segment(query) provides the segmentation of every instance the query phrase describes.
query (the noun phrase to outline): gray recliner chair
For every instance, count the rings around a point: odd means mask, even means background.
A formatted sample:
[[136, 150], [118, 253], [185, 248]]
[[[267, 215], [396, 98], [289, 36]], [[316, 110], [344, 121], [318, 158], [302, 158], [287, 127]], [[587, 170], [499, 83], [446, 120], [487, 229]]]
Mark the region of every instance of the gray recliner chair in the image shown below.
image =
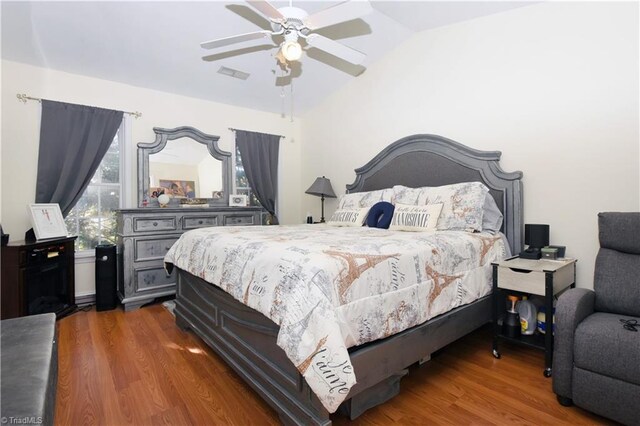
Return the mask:
[[555, 344], [553, 363], [553, 389], [562, 405], [576, 405], [598, 414], [628, 425], [640, 425], [640, 213], [600, 213], [598, 217], [600, 248], [596, 259], [593, 291], [580, 288], [572, 289], [562, 294], [557, 303], [556, 312]]

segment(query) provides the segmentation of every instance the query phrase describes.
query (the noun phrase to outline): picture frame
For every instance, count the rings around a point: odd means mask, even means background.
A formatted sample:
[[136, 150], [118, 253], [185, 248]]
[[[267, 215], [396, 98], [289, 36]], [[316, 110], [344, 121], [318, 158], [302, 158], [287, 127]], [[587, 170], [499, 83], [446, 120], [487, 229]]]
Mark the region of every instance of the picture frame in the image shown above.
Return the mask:
[[68, 234], [67, 228], [63, 218], [59, 204], [55, 203], [32, 203], [28, 205], [28, 209], [36, 240], [49, 239], [61, 237], [66, 237]]
[[[160, 179], [158, 191], [162, 191], [166, 194], [174, 198], [196, 198], [196, 192], [195, 190], [196, 186], [195, 181], [190, 180], [170, 179]], [[157, 193], [160, 195], [160, 192]]]
[[248, 200], [247, 195], [241, 194], [231, 194], [229, 198], [229, 206], [240, 207], [245, 207], [247, 206], [247, 202]]

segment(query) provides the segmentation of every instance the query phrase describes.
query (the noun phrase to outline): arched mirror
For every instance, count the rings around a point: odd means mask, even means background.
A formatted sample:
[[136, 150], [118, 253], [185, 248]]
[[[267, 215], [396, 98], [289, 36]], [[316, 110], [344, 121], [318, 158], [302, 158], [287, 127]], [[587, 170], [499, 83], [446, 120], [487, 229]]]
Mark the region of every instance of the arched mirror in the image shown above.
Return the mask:
[[206, 134], [192, 127], [181, 127], [173, 129], [153, 128], [157, 138], [153, 143], [138, 143], [138, 206], [143, 207], [159, 207], [158, 196], [165, 193], [170, 196], [169, 206], [177, 206], [181, 204], [203, 203], [212, 206], [227, 206], [231, 179], [231, 153], [220, 150], [217, 143], [220, 137]]

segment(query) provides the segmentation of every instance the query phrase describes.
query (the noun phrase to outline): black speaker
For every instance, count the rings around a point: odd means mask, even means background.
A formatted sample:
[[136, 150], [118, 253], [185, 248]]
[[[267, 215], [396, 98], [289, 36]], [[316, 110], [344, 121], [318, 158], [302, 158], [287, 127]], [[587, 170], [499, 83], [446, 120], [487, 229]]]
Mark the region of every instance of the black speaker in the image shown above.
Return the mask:
[[117, 305], [117, 295], [116, 291], [117, 281], [117, 257], [116, 246], [112, 244], [104, 244], [96, 246], [95, 276], [96, 290], [96, 311], [102, 311], [115, 309]]

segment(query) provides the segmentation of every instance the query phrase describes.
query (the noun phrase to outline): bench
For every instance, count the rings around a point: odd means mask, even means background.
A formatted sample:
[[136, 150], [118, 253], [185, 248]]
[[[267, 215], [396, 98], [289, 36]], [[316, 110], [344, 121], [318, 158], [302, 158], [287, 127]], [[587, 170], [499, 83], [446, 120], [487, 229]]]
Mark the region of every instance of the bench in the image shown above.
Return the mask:
[[55, 403], [58, 369], [55, 314], [50, 313], [5, 320], [1, 321], [1, 349], [0, 353], [1, 375], [1, 404], [0, 413], [3, 423], [12, 424], [35, 424], [54, 425]]

